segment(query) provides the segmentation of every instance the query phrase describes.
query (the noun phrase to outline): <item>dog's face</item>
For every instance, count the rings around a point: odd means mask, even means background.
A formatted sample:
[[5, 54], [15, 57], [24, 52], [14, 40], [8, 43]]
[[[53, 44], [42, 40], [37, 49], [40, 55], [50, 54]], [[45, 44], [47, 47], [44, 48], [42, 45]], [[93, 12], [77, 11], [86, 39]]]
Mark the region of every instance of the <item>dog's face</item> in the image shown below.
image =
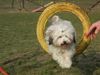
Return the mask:
[[74, 41], [75, 39], [74, 35], [66, 30], [64, 30], [60, 28], [61, 29], [55, 30], [51, 33], [51, 37], [49, 38], [49, 42], [52, 42], [53, 45], [58, 46], [64, 48], [68, 47], [68, 45], [69, 47], [71, 43], [76, 42]]
[[[53, 21], [53, 25], [48, 28], [46, 32], [46, 36], [47, 36], [49, 40], [47, 41], [49, 41], [49, 45], [51, 45], [51, 44], [55, 46], [64, 48], [68, 47], [73, 43], [75, 43], [75, 32], [72, 26], [71, 27], [71, 23], [68, 21], [63, 21], [57, 17], [56, 16], [57, 20], [60, 20], [58, 21]], [[55, 19], [54, 18], [54, 20], [55, 20]]]
[[[63, 31], [55, 31], [55, 33], [56, 34], [52, 36], [54, 36], [53, 40], [54, 38], [53, 43], [54, 45], [58, 46], [67, 47], [70, 43], [71, 45], [72, 39], [72, 38], [71, 34], [69, 34], [65, 31], [61, 30]], [[60, 35], [55, 35], [58, 34]]]

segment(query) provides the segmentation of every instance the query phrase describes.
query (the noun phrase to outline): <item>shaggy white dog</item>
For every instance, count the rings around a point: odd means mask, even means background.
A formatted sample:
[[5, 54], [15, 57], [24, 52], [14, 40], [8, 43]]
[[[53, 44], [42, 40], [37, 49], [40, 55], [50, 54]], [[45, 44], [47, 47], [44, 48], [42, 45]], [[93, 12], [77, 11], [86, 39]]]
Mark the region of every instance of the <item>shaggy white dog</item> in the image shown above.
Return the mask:
[[48, 45], [48, 49], [50, 50], [48, 50], [50, 55], [52, 55], [52, 58], [56, 61], [57, 61], [59, 65], [63, 68], [70, 68], [72, 64], [72, 58], [75, 53], [75, 49], [76, 39], [75, 41], [76, 36], [76, 32], [70, 21], [64, 20], [63, 20], [57, 16], [55, 16], [57, 15], [53, 16], [51, 20], [52, 24], [47, 28], [45, 38]]

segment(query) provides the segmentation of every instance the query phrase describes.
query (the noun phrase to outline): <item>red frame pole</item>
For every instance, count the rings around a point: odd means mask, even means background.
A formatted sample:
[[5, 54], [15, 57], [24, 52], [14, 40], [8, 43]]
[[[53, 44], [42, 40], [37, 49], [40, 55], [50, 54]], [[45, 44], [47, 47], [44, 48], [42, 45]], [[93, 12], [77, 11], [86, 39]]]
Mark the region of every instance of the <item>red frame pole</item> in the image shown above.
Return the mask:
[[2, 73], [4, 75], [8, 75], [8, 74], [1, 66], [0, 69], [0, 73]]

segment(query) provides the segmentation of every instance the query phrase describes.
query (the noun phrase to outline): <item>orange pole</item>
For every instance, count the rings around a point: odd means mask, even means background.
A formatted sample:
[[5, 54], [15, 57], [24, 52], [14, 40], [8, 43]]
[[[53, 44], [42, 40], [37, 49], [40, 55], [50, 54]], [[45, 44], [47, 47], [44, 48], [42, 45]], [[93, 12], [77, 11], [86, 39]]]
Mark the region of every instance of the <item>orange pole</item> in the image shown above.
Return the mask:
[[8, 74], [1, 66], [0, 68], [0, 72], [4, 75], [8, 75]]

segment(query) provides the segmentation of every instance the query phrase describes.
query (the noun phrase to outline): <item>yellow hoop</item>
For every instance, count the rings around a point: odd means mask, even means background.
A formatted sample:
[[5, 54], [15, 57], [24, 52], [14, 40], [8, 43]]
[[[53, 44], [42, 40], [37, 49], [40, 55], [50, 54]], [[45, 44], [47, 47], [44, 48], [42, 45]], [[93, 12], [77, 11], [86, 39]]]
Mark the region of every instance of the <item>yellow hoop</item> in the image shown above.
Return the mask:
[[53, 4], [46, 8], [40, 16], [38, 21], [37, 28], [37, 37], [39, 42], [45, 51], [48, 52], [48, 48], [44, 38], [44, 32], [46, 23], [49, 18], [53, 15], [58, 12], [65, 11], [66, 11], [70, 12], [74, 14], [79, 18], [82, 23], [83, 27], [83, 36], [81, 37], [81, 41], [79, 43], [76, 48], [76, 53], [77, 55], [80, 54], [86, 49], [90, 42], [90, 38], [87, 38], [84, 34], [88, 31], [90, 23], [90, 21], [85, 11], [84, 11], [78, 6], [74, 4], [66, 2], [61, 2], [59, 3]]

